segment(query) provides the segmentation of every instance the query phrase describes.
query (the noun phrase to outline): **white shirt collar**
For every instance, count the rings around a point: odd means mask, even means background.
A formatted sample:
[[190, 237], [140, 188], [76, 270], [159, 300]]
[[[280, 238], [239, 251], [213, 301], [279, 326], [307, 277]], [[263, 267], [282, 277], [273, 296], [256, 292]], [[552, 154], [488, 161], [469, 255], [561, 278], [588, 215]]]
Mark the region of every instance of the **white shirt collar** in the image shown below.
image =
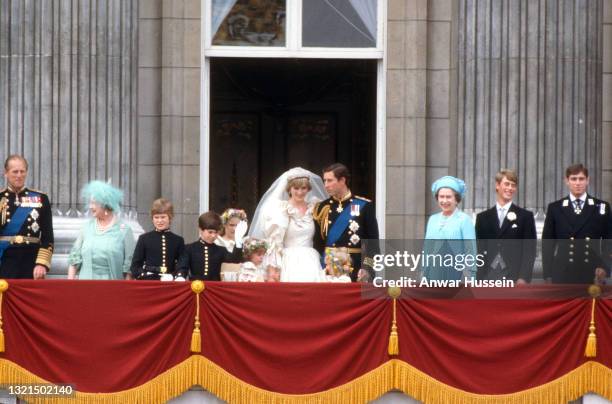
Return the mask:
[[586, 192], [583, 194], [578, 198], [577, 198], [572, 194], [569, 195], [570, 199], [570, 200], [572, 203], [577, 199], [583, 200], [582, 201], [584, 205], [584, 201], [585, 203], [587, 198], [587, 194]]
[[512, 201], [511, 201], [502, 206], [498, 204], [500, 203], [498, 201], [496, 204], [496, 208], [498, 212], [501, 208], [505, 209], [505, 212], [508, 212], [510, 207], [512, 203]]

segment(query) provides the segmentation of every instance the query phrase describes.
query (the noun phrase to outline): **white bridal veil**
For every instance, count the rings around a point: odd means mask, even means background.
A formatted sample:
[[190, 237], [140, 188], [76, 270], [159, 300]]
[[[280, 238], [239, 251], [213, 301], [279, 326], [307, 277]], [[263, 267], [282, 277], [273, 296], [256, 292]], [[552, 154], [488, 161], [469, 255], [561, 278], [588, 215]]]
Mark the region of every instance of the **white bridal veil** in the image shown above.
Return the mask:
[[310, 202], [314, 198], [321, 200], [327, 199], [328, 195], [325, 190], [321, 177], [307, 170], [300, 167], [295, 167], [285, 172], [278, 178], [274, 182], [261, 198], [253, 217], [248, 236], [262, 239], [265, 238], [264, 225], [264, 215], [269, 209], [273, 209], [279, 200], [288, 200], [289, 196], [285, 189], [288, 181], [292, 179], [305, 177], [310, 179], [311, 190], [306, 197], [306, 203]]

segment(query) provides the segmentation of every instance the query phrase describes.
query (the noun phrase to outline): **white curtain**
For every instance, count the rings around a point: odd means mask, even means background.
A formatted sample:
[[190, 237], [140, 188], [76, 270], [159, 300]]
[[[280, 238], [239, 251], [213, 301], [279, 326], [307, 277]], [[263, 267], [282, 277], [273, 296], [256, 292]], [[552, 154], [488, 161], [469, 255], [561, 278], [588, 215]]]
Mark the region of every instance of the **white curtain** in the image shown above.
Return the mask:
[[367, 28], [372, 40], [376, 43], [377, 16], [377, 0], [349, 0], [351, 5], [355, 10], [366, 27]]
[[212, 31], [211, 33], [213, 37], [217, 32], [221, 25], [224, 20], [234, 6], [238, 0], [212, 0]]

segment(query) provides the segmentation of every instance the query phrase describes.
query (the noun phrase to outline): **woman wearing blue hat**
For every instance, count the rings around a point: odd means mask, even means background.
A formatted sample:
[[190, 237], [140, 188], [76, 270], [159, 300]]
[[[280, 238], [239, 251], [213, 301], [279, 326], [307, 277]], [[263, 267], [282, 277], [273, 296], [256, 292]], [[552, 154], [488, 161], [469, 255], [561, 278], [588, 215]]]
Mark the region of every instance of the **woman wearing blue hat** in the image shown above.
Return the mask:
[[425, 239], [425, 259], [423, 269], [423, 276], [429, 280], [459, 280], [474, 276], [476, 269], [476, 238], [474, 224], [468, 215], [458, 209], [458, 205], [461, 201], [465, 193], [465, 184], [463, 180], [450, 176], [445, 176], [435, 181], [432, 186], [432, 193], [442, 211], [429, 217], [427, 225]]

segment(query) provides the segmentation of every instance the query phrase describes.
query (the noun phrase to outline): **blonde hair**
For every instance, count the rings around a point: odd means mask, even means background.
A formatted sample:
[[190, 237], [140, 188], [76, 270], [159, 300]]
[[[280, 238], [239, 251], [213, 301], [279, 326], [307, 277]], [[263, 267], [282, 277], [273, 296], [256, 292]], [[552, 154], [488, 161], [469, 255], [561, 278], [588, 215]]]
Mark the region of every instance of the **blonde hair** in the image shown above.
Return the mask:
[[305, 186], [308, 188], [309, 192], [312, 188], [308, 177], [298, 177], [287, 181], [287, 184], [285, 189], [288, 194], [290, 195], [291, 188], [300, 188]]

